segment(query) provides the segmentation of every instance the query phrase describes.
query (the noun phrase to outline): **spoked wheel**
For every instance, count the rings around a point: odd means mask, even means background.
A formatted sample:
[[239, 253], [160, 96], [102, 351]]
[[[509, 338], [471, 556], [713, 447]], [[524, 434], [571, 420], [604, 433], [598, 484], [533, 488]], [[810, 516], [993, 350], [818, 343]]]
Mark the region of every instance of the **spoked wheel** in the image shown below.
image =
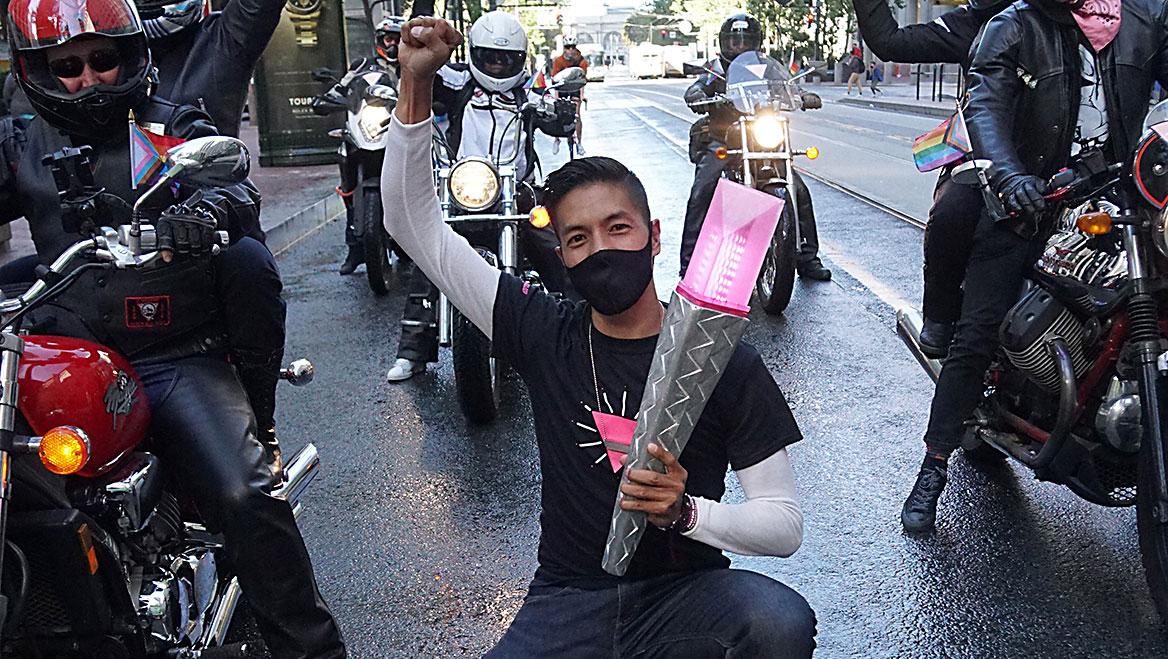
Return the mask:
[[382, 223], [382, 207], [380, 191], [376, 188], [362, 186], [360, 197], [359, 219], [362, 224], [362, 243], [370, 288], [377, 295], [386, 295], [390, 290], [393, 273], [389, 250], [390, 240]]
[[461, 409], [468, 420], [476, 424], [490, 423], [497, 415], [501, 398], [500, 365], [491, 354], [491, 341], [460, 312], [455, 311], [453, 315], [452, 340], [452, 354], [456, 388]]
[[[756, 292], [760, 305], [766, 313], [773, 315], [781, 314], [789, 304], [793, 291], [796, 266], [795, 261], [797, 249], [795, 219], [788, 202], [782, 211], [756, 283]], [[775, 189], [767, 189], [773, 194]]]
[[1137, 480], [1137, 523], [1140, 551], [1151, 595], [1162, 620], [1168, 621], [1168, 523], [1163, 523], [1158, 520], [1156, 495], [1155, 470], [1152, 465], [1152, 452], [1146, 435], [1140, 450]]

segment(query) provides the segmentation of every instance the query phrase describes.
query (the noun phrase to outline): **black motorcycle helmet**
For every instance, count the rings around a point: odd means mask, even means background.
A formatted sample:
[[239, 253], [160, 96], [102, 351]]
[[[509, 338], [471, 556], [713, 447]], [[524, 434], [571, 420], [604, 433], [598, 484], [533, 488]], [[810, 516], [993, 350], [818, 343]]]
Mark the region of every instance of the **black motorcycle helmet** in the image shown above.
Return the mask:
[[[152, 66], [144, 30], [131, 0], [12, 0], [8, 8], [8, 37], [13, 59], [13, 75], [35, 109], [49, 124], [72, 135], [94, 141], [125, 134], [129, 111], [147, 96]], [[70, 93], [58, 77], [50, 70], [48, 52], [51, 48], [76, 39], [90, 39], [108, 36], [117, 54], [118, 77], [113, 84], [98, 84]]]
[[762, 30], [759, 21], [749, 14], [740, 12], [731, 15], [722, 24], [719, 31], [719, 41], [720, 57], [726, 67], [739, 55], [745, 52], [761, 50], [762, 41]]

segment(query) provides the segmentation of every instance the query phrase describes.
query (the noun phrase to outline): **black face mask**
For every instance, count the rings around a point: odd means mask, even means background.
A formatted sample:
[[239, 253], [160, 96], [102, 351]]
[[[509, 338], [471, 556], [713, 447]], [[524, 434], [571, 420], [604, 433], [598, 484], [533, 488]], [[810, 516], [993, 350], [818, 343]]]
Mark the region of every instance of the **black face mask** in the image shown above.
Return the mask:
[[651, 235], [644, 248], [637, 250], [626, 250], [608, 249], [598, 251], [567, 270], [569, 278], [576, 289], [595, 310], [604, 315], [615, 315], [628, 310], [639, 300], [652, 278]]

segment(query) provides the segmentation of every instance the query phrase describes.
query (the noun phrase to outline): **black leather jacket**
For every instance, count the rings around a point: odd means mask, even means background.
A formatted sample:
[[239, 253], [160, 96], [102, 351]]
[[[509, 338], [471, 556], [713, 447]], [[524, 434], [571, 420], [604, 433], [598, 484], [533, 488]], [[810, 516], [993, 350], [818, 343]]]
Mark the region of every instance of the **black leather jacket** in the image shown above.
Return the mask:
[[971, 47], [982, 26], [995, 15], [1010, 4], [1014, 0], [986, 0], [959, 7], [943, 14], [931, 22], [899, 27], [886, 0], [852, 0], [860, 31], [865, 43], [881, 60], [908, 63], [959, 63], [967, 69], [971, 58]]
[[279, 23], [285, 0], [230, 0], [222, 11], [213, 13], [196, 26], [182, 30], [176, 34], [149, 42], [159, 76], [158, 95], [179, 104], [203, 108], [211, 117], [220, 134], [237, 136], [242, 114], [254, 68]]
[[[989, 22], [970, 68], [969, 98], [964, 112], [976, 156], [993, 160], [992, 183], [999, 193], [1012, 178], [1028, 174], [1047, 178], [1067, 164], [1076, 127], [1080, 100], [1081, 63], [1078, 48], [1085, 38], [1065, 7], [1017, 1]], [[1127, 157], [1140, 135], [1154, 80], [1168, 86], [1168, 6], [1161, 0], [1123, 0], [1120, 32], [1097, 56], [1109, 123], [1108, 157], [1111, 163]]]
[[[132, 359], [176, 341], [193, 346], [218, 329], [209, 327], [217, 308], [210, 265], [208, 259], [178, 258], [172, 264], [152, 266], [141, 270], [105, 271], [87, 274], [54, 303], [53, 326], [44, 331], [92, 340], [109, 346]], [[44, 155], [75, 144], [38, 116], [30, 121], [10, 117], [0, 120], [0, 224], [26, 216], [41, 263], [48, 264], [83, 236], [64, 227], [61, 202], [50, 169], [41, 162]], [[244, 236], [264, 239], [259, 226], [260, 194], [248, 180], [240, 184], [207, 190], [204, 198], [217, 207], [234, 242]], [[131, 203], [146, 189], [131, 190], [128, 128], [107, 142], [91, 144], [94, 181], [112, 195]], [[150, 97], [133, 110], [140, 123], [164, 125], [166, 135], [188, 139], [217, 134], [207, 114], [193, 107], [181, 106]], [[131, 327], [132, 319], [127, 319], [128, 299], [167, 298], [167, 324], [147, 327]], [[153, 221], [161, 210], [194, 192], [180, 186], [175, 194], [163, 192], [146, 204], [145, 217]], [[129, 221], [128, 207], [108, 203], [102, 210], [101, 224], [116, 226]]]

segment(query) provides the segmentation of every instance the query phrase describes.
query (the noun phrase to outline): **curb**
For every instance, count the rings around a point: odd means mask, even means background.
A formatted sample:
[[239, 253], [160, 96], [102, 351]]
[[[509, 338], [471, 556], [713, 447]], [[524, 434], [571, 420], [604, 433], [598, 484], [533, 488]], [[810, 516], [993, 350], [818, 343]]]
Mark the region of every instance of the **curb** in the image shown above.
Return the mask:
[[953, 108], [947, 108], [917, 105], [912, 103], [884, 100], [870, 100], [846, 98], [836, 99], [837, 103], [861, 107], [867, 107], [875, 109], [896, 111], [930, 117], [945, 118], [951, 117], [954, 113]]
[[277, 256], [320, 228], [345, 213], [345, 206], [342, 198], [334, 193], [297, 212], [274, 225], [264, 229], [268, 248]]

